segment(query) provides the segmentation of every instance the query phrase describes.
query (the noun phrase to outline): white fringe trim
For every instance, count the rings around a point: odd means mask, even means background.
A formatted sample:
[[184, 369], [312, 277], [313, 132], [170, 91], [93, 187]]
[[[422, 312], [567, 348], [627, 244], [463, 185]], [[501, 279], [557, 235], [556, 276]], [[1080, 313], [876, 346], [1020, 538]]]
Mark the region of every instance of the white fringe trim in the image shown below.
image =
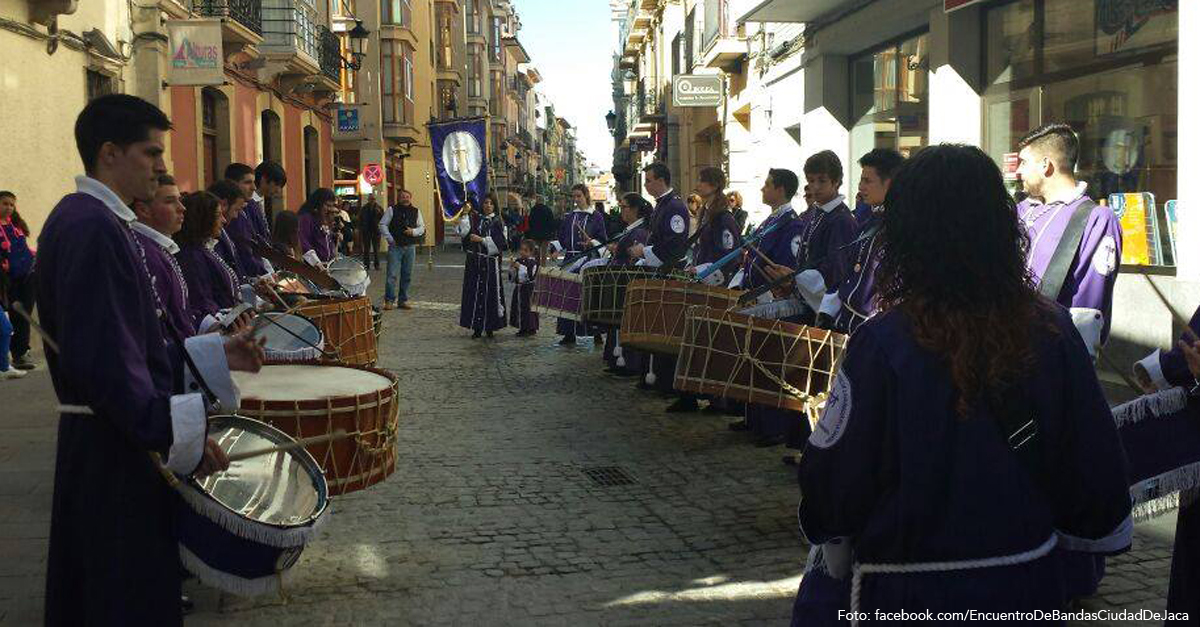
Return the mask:
[[250, 520], [234, 512], [214, 499], [202, 493], [182, 480], [178, 485], [178, 490], [185, 502], [197, 513], [212, 521], [222, 528], [241, 538], [278, 548], [291, 548], [302, 546], [312, 539], [328, 517], [328, 505], [323, 509], [311, 523], [302, 526], [280, 527]]
[[623, 351], [621, 345], [614, 346], [613, 353], [614, 357], [619, 358], [623, 357]]
[[1139, 422], [1149, 417], [1161, 417], [1181, 411], [1187, 406], [1188, 395], [1186, 389], [1176, 387], [1155, 393], [1142, 396], [1136, 399], [1113, 408], [1112, 413], [1117, 427]]
[[[1200, 462], [1196, 462], [1139, 482], [1130, 488], [1130, 494], [1134, 501], [1133, 516], [1135, 521], [1145, 521], [1178, 509], [1182, 500], [1184, 505], [1190, 503], [1195, 496], [1191, 491], [1200, 486]], [[1180, 491], [1189, 492], [1181, 497]]]
[[183, 566], [199, 580], [206, 585], [233, 594], [247, 597], [279, 592], [281, 588], [281, 579], [286, 579], [290, 581], [290, 569], [283, 572], [255, 579], [246, 579], [217, 570], [211, 567], [181, 544], [178, 549]]

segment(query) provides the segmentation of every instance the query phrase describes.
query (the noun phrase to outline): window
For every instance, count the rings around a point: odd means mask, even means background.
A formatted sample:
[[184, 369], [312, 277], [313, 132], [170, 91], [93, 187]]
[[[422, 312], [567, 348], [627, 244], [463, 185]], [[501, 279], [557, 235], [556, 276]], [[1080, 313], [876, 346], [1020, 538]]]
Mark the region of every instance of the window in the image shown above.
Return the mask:
[[305, 187], [306, 195], [310, 195], [320, 185], [320, 149], [319, 132], [312, 126], [305, 126], [303, 130], [304, 163], [305, 175]]
[[[1079, 134], [1080, 152], [1076, 175], [1088, 184], [1088, 195], [1100, 202], [1142, 202], [1146, 212], [1139, 218], [1121, 216], [1126, 238], [1122, 262], [1143, 265], [1174, 265], [1171, 236], [1173, 221], [1165, 208], [1177, 191], [1178, 45], [1178, 4], [1170, 1], [1148, 5], [1075, 0], [1031, 0], [988, 8], [984, 18], [985, 65], [988, 85], [984, 94], [984, 149], [1001, 165], [1024, 133], [1046, 122], [1065, 122]], [[1009, 184], [1016, 189], [1015, 175], [1008, 174]]]
[[411, 27], [412, 21], [412, 13], [411, 0], [382, 0], [381, 6], [382, 12], [382, 22], [385, 24], [392, 24], [407, 27]]
[[495, 16], [492, 20], [492, 30], [491, 55], [490, 60], [493, 62], [501, 62], [502, 46], [503, 46], [501, 32], [501, 18]]
[[439, 69], [452, 69], [454, 65], [453, 45], [454, 41], [454, 21], [455, 13], [447, 5], [439, 3], [437, 9], [438, 28], [437, 33], [437, 49], [436, 58]]
[[482, 55], [482, 47], [478, 44], [470, 44], [468, 47], [468, 96], [478, 98], [483, 96], [482, 91], [483, 72]]
[[86, 80], [87, 98], [89, 101], [97, 97], [114, 93], [113, 80], [110, 76], [101, 72], [90, 69], [86, 71]]
[[921, 34], [853, 59], [851, 64], [852, 86], [852, 118], [855, 122], [851, 132], [851, 161], [845, 185], [857, 186], [859, 174], [858, 158], [875, 148], [892, 148], [909, 157], [928, 143], [928, 73], [929, 67], [928, 34]]
[[413, 66], [410, 55], [404, 59], [404, 91], [406, 99], [411, 103], [413, 100]]
[[466, 0], [466, 28], [468, 34], [481, 34], [481, 23], [479, 2], [485, 0]]
[[381, 76], [383, 120], [384, 124], [411, 124], [413, 107], [412, 98], [412, 58], [414, 51], [406, 43], [394, 40], [383, 40], [381, 44]]
[[282, 141], [281, 124], [279, 116], [273, 110], [263, 110], [260, 117], [261, 131], [261, 142], [264, 160], [276, 161], [282, 164]]

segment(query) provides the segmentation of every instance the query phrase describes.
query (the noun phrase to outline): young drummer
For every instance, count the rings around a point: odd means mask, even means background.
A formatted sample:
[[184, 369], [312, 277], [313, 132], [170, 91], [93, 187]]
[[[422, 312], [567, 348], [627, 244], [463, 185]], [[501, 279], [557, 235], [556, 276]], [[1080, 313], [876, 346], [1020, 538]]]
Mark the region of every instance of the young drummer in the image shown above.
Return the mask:
[[802, 578], [792, 625], [835, 624], [838, 609], [865, 612], [1055, 611], [1063, 609], [1062, 574], [1052, 553], [1056, 545], [1105, 554], [1127, 550], [1132, 540], [1131, 505], [1124, 452], [1089, 355], [1067, 312], [1039, 295], [1028, 278], [1023, 253], [1023, 232], [998, 168], [976, 147], [945, 145], [922, 149], [894, 178], [883, 218], [883, 254], [878, 271], [880, 313], [860, 326], [850, 341], [826, 407], [799, 465], [801, 531], [815, 549], [808, 563], [824, 576]]
[[510, 313], [510, 325], [517, 328], [517, 337], [525, 337], [535, 335], [539, 326], [538, 314], [532, 310], [532, 302], [538, 268], [537, 259], [537, 244], [533, 240], [525, 239], [521, 241], [518, 256], [510, 263], [509, 278], [514, 284]]
[[189, 295], [182, 269], [175, 257], [180, 248], [172, 238], [183, 227], [184, 211], [176, 181], [170, 176], [164, 174], [158, 178], [158, 188], [150, 203], [135, 198], [132, 207], [138, 219], [130, 225], [145, 251], [147, 265], [162, 302], [163, 314], [167, 323], [172, 325], [180, 337], [190, 337], [197, 334], [196, 323], [189, 307]]
[[209, 192], [197, 192], [184, 197], [185, 214], [181, 229], [173, 237], [179, 248], [176, 258], [181, 268], [188, 291], [190, 315], [198, 329], [206, 328], [205, 318], [209, 316], [217, 317], [221, 310], [232, 308], [238, 301], [238, 290], [239, 280], [236, 272], [215, 250], [224, 222], [218, 198]]

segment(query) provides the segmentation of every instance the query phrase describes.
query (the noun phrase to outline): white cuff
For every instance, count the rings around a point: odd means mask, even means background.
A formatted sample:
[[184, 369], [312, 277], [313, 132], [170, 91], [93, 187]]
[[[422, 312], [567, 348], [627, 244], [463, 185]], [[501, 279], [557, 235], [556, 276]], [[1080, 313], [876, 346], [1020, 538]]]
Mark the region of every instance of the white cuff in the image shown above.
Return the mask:
[[1110, 554], [1121, 551], [1129, 547], [1132, 542], [1133, 524], [1132, 515], [1125, 518], [1111, 533], [1104, 537], [1097, 539], [1086, 539], [1058, 532], [1058, 546], [1067, 550], [1091, 553]]
[[720, 286], [724, 284], [724, 280], [725, 278], [723, 274], [720, 270], [715, 270], [703, 279], [704, 284], [712, 286]]
[[198, 334], [207, 334], [211, 332], [215, 332], [219, 322], [218, 318], [212, 314], [207, 314], [199, 325]]
[[483, 238], [483, 242], [487, 249], [489, 255], [497, 255], [499, 251], [491, 236]]
[[528, 280], [528, 270], [526, 266], [522, 265], [518, 265], [517, 270], [517, 283], [526, 283]]
[[597, 240], [591, 238], [590, 242], [589, 247], [595, 247], [600, 246], [601, 242]]
[[425, 233], [425, 227], [423, 224], [419, 224], [413, 228], [413, 232], [411, 237], [422, 237]]
[[549, 243], [550, 247], [552, 248], [554, 253], [561, 252], [563, 248], [559, 240], [554, 240]]
[[820, 307], [826, 291], [826, 286], [823, 277], [817, 269], [810, 269], [798, 274], [795, 279], [795, 285], [800, 295], [804, 300], [814, 311]]
[[172, 428], [172, 442], [168, 452], [167, 468], [178, 475], [190, 475], [200, 463], [203, 454], [207, 432], [207, 419], [203, 397], [197, 393], [182, 394], [170, 397]]
[[1100, 310], [1088, 308], [1070, 308], [1070, 314], [1073, 322], [1080, 334], [1090, 354], [1094, 359], [1101, 342], [1101, 336], [1104, 326], [1104, 317]]
[[663, 261], [653, 253], [653, 246], [646, 246], [643, 250], [643, 258], [645, 261], [645, 266], [658, 268], [663, 265]]
[[[456, 229], [460, 237], [465, 237], [470, 234], [470, 219], [464, 216], [464, 217], [460, 219], [456, 227]], [[384, 232], [386, 233], [390, 232], [385, 229]]]
[[[231, 376], [224, 349], [224, 337], [217, 334], [204, 334], [185, 339], [185, 349], [200, 372], [205, 382], [218, 399], [220, 407], [214, 409], [220, 413], [233, 413], [240, 408], [240, 393]], [[184, 384], [186, 393], [200, 392], [201, 389], [189, 367], [185, 372]]]
[[321, 261], [315, 250], [309, 250], [303, 254], [303, 259], [311, 265], [314, 266], [321, 266]]
[[268, 260], [264, 258], [259, 258], [265, 268], [265, 272], [262, 276], [264, 277], [275, 274], [275, 270], [272, 264]]
[[730, 283], [730, 287], [741, 287], [744, 281], [745, 273], [743, 269], [739, 269], [737, 273], [734, 276]]
[[765, 304], [774, 302], [775, 298], [772, 292], [768, 290], [759, 296], [756, 300], [756, 304]]
[[834, 292], [825, 294], [817, 313], [823, 313], [831, 317], [836, 317], [842, 308], [842, 304], [838, 292]]
[[1135, 363], [1144, 368], [1151, 381], [1160, 391], [1171, 387], [1166, 380], [1162, 370], [1161, 361], [1161, 350], [1155, 350], [1152, 354], [1141, 360]]
[[712, 263], [702, 263], [694, 266], [695, 274], [698, 275], [703, 274], [708, 268], [712, 266]]

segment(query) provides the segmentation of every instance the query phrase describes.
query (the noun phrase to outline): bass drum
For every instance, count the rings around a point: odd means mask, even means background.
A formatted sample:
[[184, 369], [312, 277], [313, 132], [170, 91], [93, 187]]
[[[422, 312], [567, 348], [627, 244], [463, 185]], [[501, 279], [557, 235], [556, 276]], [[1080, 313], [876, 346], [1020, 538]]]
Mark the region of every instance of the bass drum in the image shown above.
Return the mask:
[[364, 295], [370, 283], [370, 279], [367, 270], [357, 258], [343, 256], [335, 259], [329, 265], [328, 272], [347, 294], [352, 297], [356, 297]]

